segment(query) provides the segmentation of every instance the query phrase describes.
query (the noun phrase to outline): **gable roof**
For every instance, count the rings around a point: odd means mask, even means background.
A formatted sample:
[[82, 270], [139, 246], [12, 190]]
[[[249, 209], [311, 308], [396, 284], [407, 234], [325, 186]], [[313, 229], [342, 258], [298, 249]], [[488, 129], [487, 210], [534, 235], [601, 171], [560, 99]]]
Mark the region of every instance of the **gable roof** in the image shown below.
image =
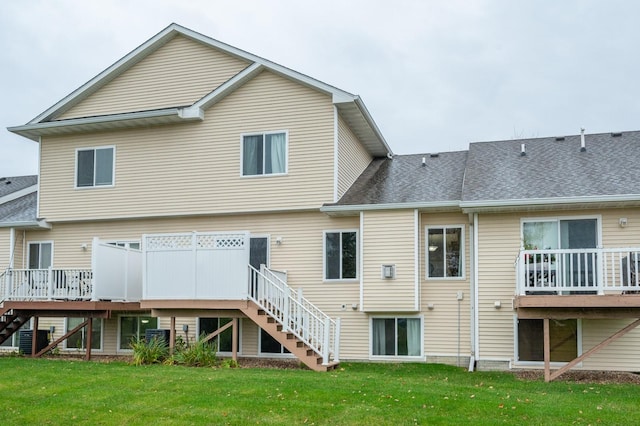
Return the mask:
[[[204, 119], [204, 109], [223, 98], [264, 69], [331, 96], [334, 104], [342, 116], [373, 156], [386, 156], [391, 150], [360, 97], [347, 92], [275, 63], [173, 23], [57, 103], [24, 125], [8, 128], [13, 132], [36, 141], [40, 136], [62, 134], [73, 132], [123, 128], [172, 123]], [[169, 108], [136, 112], [57, 120], [58, 116], [76, 105], [158, 49], [178, 35], [186, 37], [251, 63], [248, 67], [222, 85], [191, 105], [179, 105]]]
[[[581, 151], [581, 135], [576, 135], [559, 138], [553, 137], [503, 141], [471, 143], [469, 151], [461, 207], [480, 207], [518, 205], [623, 201], [640, 201], [640, 188], [636, 185], [640, 180], [640, 168], [635, 160], [640, 158], [640, 131], [584, 135], [586, 149]], [[520, 155], [524, 144], [525, 155]]]
[[432, 154], [399, 155], [392, 158], [377, 158], [371, 163], [337, 203], [325, 205], [322, 210], [326, 212], [337, 212], [357, 209], [408, 208], [445, 208], [458, 207], [462, 194], [462, 186], [467, 156], [467, 151]]

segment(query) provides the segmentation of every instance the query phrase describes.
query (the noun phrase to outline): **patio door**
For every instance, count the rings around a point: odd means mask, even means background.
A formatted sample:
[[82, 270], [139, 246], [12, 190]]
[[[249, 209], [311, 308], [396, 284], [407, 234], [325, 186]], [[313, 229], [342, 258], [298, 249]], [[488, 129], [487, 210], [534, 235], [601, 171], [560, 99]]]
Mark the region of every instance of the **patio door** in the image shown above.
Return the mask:
[[52, 265], [52, 242], [34, 242], [28, 244], [28, 268], [33, 271], [27, 271], [27, 278], [32, 289], [36, 291], [42, 291], [48, 286], [48, 270]]
[[[590, 249], [598, 247], [597, 228], [597, 219], [577, 219], [575, 220], [561, 220], [559, 224], [560, 226], [560, 249]], [[592, 254], [566, 254], [563, 263], [565, 280], [572, 286], [585, 287], [585, 291], [580, 290], [579, 293], [594, 293], [586, 288], [596, 286], [596, 260]], [[572, 295], [579, 292], [572, 291]]]
[[28, 269], [48, 269], [52, 264], [52, 243], [48, 242], [38, 242], [34, 243], [29, 243], [28, 264]]

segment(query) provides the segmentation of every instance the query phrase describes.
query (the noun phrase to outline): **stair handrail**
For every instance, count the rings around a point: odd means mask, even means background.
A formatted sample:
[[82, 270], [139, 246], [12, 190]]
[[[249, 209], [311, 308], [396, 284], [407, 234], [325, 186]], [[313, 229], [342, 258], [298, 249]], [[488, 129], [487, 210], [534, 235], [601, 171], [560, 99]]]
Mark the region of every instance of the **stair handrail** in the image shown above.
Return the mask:
[[307, 345], [315, 352], [323, 358], [323, 364], [327, 365], [332, 360], [338, 363], [340, 320], [334, 320], [298, 292], [290, 287], [268, 268], [262, 267], [260, 271], [249, 265], [249, 298], [278, 322], [282, 327], [282, 332], [290, 332]]

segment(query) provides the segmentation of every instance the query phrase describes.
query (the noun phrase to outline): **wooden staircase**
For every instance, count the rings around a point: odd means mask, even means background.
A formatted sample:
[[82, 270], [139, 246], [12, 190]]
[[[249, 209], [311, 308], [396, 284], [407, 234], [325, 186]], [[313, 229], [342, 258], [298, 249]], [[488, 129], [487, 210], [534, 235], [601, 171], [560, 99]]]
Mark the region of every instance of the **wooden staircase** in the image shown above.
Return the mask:
[[26, 323], [30, 320], [31, 316], [25, 315], [20, 315], [16, 313], [10, 308], [0, 307], [0, 344], [4, 343], [7, 340], [16, 332]]
[[326, 372], [334, 369], [339, 366], [339, 362], [333, 361], [323, 365], [323, 356], [301, 340], [292, 332], [283, 331], [283, 326], [279, 323], [263, 309], [259, 307], [256, 303], [249, 301], [246, 308], [241, 309], [243, 313], [280, 343], [308, 367], [315, 371]]

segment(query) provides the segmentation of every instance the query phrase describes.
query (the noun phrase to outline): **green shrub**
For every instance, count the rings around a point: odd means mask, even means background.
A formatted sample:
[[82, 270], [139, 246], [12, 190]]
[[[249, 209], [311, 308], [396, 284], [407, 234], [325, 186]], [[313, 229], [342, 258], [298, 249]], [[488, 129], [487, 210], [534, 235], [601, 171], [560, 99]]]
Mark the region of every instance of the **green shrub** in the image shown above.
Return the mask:
[[144, 339], [139, 339], [130, 343], [133, 350], [133, 364], [136, 365], [150, 364], [163, 362], [167, 358], [169, 351], [168, 347], [164, 339], [160, 339], [155, 337], [148, 342]]
[[211, 342], [204, 340], [205, 334], [203, 334], [196, 342], [188, 347], [185, 347], [175, 353], [174, 357], [175, 363], [190, 366], [210, 367], [217, 365], [217, 359], [215, 347]]

